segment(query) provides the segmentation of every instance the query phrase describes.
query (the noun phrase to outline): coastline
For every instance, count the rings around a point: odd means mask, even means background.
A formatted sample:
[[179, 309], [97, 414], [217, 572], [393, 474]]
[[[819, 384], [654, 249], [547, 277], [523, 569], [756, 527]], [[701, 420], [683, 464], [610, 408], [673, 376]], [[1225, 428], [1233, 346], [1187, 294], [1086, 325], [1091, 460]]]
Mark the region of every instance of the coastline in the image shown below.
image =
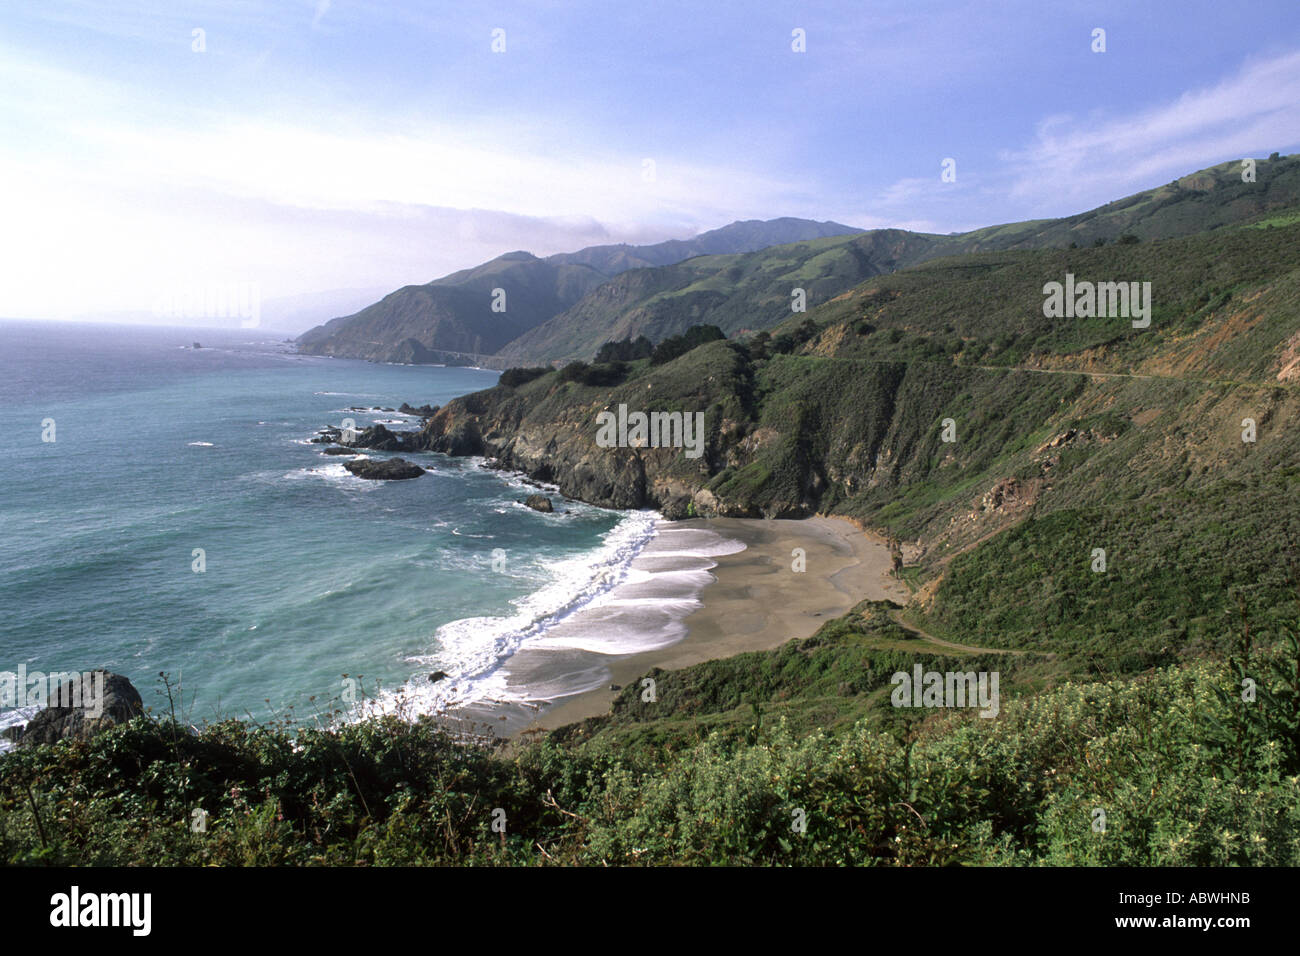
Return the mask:
[[[465, 708], [458, 716], [491, 727], [500, 736], [513, 736], [530, 730], [551, 729], [607, 713], [617, 694], [609, 685], [628, 685], [653, 668], [675, 669], [751, 651], [770, 650], [788, 641], [810, 636], [827, 620], [841, 615], [865, 598], [906, 602], [909, 589], [892, 575], [891, 551], [883, 538], [863, 530], [846, 518], [818, 516], [806, 519], [692, 519], [662, 523], [662, 527], [676, 530], [701, 529], [743, 545], [744, 549], [712, 556], [711, 580], [698, 595], [701, 605], [684, 617], [685, 637], [668, 645], [634, 653], [598, 656], [595, 666], [608, 675], [596, 686], [547, 704], [490, 704]], [[803, 548], [806, 571], [793, 571], [793, 549]]]

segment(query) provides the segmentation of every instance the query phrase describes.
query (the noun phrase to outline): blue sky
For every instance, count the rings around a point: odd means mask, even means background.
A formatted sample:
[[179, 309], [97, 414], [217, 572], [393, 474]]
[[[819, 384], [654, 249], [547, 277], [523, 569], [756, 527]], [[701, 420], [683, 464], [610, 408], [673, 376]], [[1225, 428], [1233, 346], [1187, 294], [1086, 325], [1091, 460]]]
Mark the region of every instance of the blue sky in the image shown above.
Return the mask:
[[[1293, 152], [1300, 143], [1300, 7], [1295, 0], [1256, 3], [1024, 2], [975, 3], [883, 2], [424, 3], [333, 0], [208, 2], [173, 0], [0, 0], [0, 198], [6, 223], [0, 245], [0, 315], [41, 317], [149, 307], [161, 288], [193, 281], [258, 282], [265, 298], [339, 288], [388, 288], [424, 281], [520, 247], [541, 255], [597, 243], [682, 237], [738, 219], [792, 216], [950, 232], [999, 222], [1071, 214], [1227, 159]], [[941, 161], [956, 159], [957, 182], [941, 183]], [[1106, 30], [1106, 53], [1092, 52], [1092, 30]], [[794, 29], [806, 31], [806, 53], [791, 50]], [[505, 52], [491, 50], [497, 28], [504, 30]]]

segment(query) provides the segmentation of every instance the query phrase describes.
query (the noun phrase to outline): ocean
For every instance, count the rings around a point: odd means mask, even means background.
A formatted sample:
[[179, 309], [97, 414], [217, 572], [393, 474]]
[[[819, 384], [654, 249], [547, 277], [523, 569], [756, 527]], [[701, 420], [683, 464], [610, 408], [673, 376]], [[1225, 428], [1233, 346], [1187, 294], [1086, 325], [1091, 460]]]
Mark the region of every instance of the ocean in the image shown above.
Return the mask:
[[[0, 398], [9, 426], [1, 432], [0, 672], [57, 672], [105, 668], [128, 677], [155, 710], [167, 708], [161, 673], [181, 688], [178, 714], [194, 724], [231, 717], [311, 719], [355, 698], [366, 711], [437, 712], [500, 702], [538, 705], [600, 686], [608, 676], [601, 659], [679, 641], [716, 557], [741, 547], [708, 531], [672, 528], [651, 512], [611, 511], [564, 499], [550, 488], [557, 514], [539, 514], [521, 503], [534, 484], [480, 460], [407, 454], [430, 472], [410, 481], [378, 482], [356, 478], [309, 440], [319, 428], [344, 422], [414, 428], [419, 420], [384, 409], [433, 404], [494, 384], [498, 373], [477, 369], [387, 365], [298, 355], [277, 336], [258, 330], [182, 329], [0, 321]], [[523, 649], [523, 659], [549, 657], [557, 666], [526, 669], [546, 678], [523, 682], [510, 663]], [[0, 711], [0, 726], [31, 718], [31, 706]]]

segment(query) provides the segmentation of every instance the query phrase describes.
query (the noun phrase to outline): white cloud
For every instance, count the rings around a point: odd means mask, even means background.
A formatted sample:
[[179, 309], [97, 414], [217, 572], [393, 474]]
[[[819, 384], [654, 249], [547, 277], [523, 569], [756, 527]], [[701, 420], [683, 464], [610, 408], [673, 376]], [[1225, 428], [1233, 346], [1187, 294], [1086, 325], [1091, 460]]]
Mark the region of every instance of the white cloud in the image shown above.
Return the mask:
[[315, 12], [311, 25], [313, 29], [317, 29], [325, 15], [331, 9], [331, 0], [317, 0]]
[[1300, 142], [1300, 51], [1248, 63], [1236, 75], [1212, 87], [1188, 92], [1170, 103], [1124, 115], [1101, 114], [1080, 118], [1056, 114], [1041, 121], [1034, 141], [1022, 150], [1005, 152], [1003, 159], [1012, 173], [1008, 191], [1011, 199], [1040, 206], [1060, 207], [1061, 203], [1100, 203], [1142, 188], [1164, 177], [1172, 178], [1222, 161], [1288, 148]]

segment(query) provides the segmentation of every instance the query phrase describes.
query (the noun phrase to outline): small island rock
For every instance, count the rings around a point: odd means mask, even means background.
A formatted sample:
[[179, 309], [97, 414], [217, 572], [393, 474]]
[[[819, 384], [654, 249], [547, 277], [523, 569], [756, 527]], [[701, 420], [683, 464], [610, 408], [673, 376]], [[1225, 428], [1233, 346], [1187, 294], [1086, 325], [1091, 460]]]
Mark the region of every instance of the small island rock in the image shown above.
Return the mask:
[[52, 744], [66, 738], [86, 739], [144, 712], [141, 696], [127, 678], [104, 670], [89, 672], [88, 681], [79, 678], [84, 685], [77, 689], [72, 680], [62, 684], [55, 700], [70, 702], [76, 706], [48, 706], [41, 710], [23, 727], [10, 727], [5, 735], [20, 746]]
[[419, 466], [400, 458], [394, 458], [385, 460], [363, 459], [344, 462], [344, 467], [352, 474], [357, 477], [370, 480], [402, 480], [416, 478], [423, 474], [425, 470]]

